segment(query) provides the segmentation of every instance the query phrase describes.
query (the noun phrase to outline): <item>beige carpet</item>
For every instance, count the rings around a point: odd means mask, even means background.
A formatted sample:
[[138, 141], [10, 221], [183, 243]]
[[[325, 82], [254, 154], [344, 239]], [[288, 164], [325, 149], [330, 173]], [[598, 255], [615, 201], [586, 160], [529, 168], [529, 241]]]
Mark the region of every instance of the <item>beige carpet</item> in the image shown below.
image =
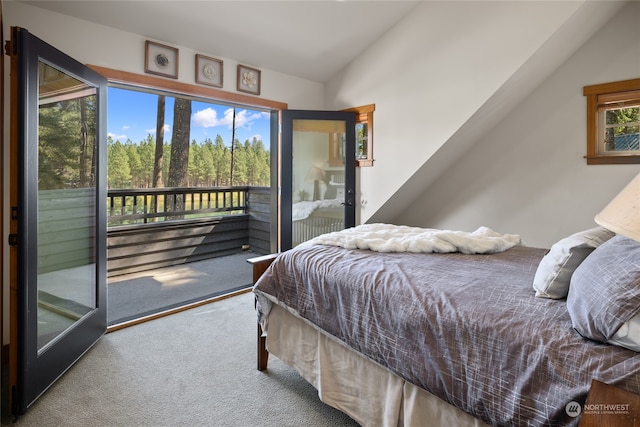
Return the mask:
[[272, 426], [310, 427], [319, 426], [358, 426], [352, 419], [319, 401], [316, 390], [299, 376], [296, 372], [272, 356], [267, 372], [256, 371], [255, 320], [252, 292], [107, 334], [14, 424], [12, 419], [3, 419], [2, 425], [74, 427], [165, 426], [221, 426], [225, 427]]

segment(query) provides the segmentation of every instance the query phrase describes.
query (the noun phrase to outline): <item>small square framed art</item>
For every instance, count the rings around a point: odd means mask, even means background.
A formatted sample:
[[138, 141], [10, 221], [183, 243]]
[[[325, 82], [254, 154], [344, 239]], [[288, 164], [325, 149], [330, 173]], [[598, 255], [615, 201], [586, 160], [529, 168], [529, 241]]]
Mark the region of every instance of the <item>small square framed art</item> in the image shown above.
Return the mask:
[[196, 64], [196, 75], [195, 77], [196, 83], [220, 88], [223, 87], [223, 61], [219, 59], [197, 54], [195, 55]]
[[260, 95], [261, 85], [261, 71], [257, 69], [242, 65], [237, 65], [237, 89], [238, 91], [252, 94], [256, 95]]
[[147, 40], [145, 43], [145, 73], [153, 74], [176, 79], [178, 78], [178, 57], [179, 53], [177, 48], [175, 48]]

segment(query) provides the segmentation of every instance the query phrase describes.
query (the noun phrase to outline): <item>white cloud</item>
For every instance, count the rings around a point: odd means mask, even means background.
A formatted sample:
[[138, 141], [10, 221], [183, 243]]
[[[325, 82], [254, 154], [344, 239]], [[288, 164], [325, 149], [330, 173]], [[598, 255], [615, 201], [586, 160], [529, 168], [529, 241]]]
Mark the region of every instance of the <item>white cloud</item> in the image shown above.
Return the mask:
[[124, 134], [118, 135], [111, 132], [108, 132], [108, 136], [112, 138], [113, 141], [118, 141], [122, 142], [125, 141], [126, 143], [127, 138], [128, 138], [126, 134]]
[[[148, 134], [155, 135], [156, 131], [156, 128], [152, 128], [154, 129], [147, 129], [146, 132]], [[164, 130], [165, 136], [169, 131], [170, 133], [170, 126], [167, 124], [165, 124], [164, 126]]]
[[[233, 123], [233, 108], [230, 108], [224, 111], [224, 116], [218, 119], [217, 112], [210, 107], [199, 111], [193, 114], [192, 119], [194, 126], [200, 126], [206, 128], [220, 126], [225, 126], [229, 129], [232, 129]], [[256, 112], [251, 114], [246, 110], [236, 110], [236, 116], [235, 118], [236, 128], [247, 127], [245, 128], [250, 128], [253, 123], [253, 121], [262, 118], [262, 113]]]
[[259, 112], [255, 112], [250, 114], [247, 110], [236, 111], [236, 128], [245, 127], [250, 129], [254, 121], [259, 119], [263, 116]]
[[192, 120], [194, 125], [206, 128], [220, 126], [227, 124], [224, 120], [219, 120], [217, 116], [217, 112], [213, 109], [209, 107], [203, 110], [198, 111], [192, 115]]

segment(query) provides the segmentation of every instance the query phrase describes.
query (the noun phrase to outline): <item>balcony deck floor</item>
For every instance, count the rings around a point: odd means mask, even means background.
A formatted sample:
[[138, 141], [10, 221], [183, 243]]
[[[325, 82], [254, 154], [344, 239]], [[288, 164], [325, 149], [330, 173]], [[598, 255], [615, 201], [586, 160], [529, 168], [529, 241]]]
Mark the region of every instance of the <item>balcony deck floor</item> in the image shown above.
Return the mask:
[[251, 286], [252, 282], [252, 267], [246, 260], [259, 255], [245, 250], [237, 254], [200, 261], [108, 278], [107, 293], [107, 320], [109, 325], [117, 324], [208, 298]]

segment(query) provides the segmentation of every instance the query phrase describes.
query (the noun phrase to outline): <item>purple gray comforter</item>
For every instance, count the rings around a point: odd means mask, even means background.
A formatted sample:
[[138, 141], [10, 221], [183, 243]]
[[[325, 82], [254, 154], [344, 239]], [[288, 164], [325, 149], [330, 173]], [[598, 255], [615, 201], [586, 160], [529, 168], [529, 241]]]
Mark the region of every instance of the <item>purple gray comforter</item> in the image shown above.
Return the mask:
[[635, 392], [640, 392], [640, 354], [618, 347], [585, 340], [573, 329], [565, 301], [536, 298], [532, 287], [534, 273], [546, 250], [519, 246], [503, 252], [489, 255], [385, 253], [315, 245], [295, 248], [280, 255], [256, 284], [254, 291], [291, 310], [340, 340], [357, 352], [386, 367], [401, 377], [489, 424], [506, 426], [576, 425], [579, 419], [568, 416], [564, 408], [572, 400], [584, 404], [592, 378]]

